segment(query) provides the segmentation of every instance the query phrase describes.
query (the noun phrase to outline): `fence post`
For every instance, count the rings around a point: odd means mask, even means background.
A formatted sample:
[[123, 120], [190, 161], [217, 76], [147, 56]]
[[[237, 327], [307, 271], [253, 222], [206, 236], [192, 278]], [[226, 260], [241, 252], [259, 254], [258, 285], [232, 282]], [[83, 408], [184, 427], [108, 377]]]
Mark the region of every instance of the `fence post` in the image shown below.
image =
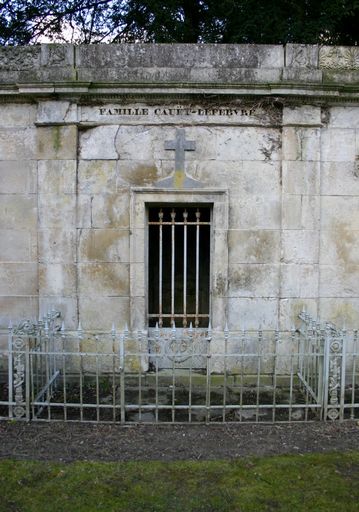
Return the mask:
[[120, 417], [121, 424], [125, 424], [125, 346], [124, 348], [125, 340], [125, 332], [127, 332], [127, 325], [124, 333], [120, 334], [119, 343], [119, 355], [120, 365], [119, 369], [120, 373], [120, 397], [121, 409], [120, 407], [121, 419]]
[[344, 404], [345, 372], [345, 334], [339, 332], [327, 325], [327, 331], [325, 347], [325, 393], [324, 420], [330, 419], [331, 420], [343, 420]]
[[211, 325], [209, 322], [208, 330], [208, 334], [206, 340], [207, 340], [206, 371], [206, 422], [209, 423], [210, 419], [210, 408], [211, 400], [210, 396], [211, 386], [210, 387], [211, 381], [211, 352], [212, 330]]
[[8, 388], [8, 399], [9, 409], [8, 407], [9, 414], [9, 418], [13, 418], [13, 326], [11, 320], [10, 321], [8, 331]]

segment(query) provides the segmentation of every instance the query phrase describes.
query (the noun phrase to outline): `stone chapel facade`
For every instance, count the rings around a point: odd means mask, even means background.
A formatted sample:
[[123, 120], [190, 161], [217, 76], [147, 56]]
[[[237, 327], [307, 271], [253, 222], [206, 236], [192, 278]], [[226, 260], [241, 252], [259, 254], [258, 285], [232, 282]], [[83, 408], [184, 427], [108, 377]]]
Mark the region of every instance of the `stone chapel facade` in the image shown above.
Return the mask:
[[5, 332], [10, 319], [35, 318], [53, 306], [61, 311], [68, 329], [76, 329], [80, 320], [84, 329], [111, 330], [111, 324], [144, 330], [156, 324], [206, 327], [210, 321], [213, 329], [222, 329], [227, 321], [230, 329], [291, 329], [303, 307], [318, 317], [354, 328], [359, 326], [359, 47], [221, 45], [120, 45], [89, 46], [47, 45], [0, 49], [0, 328]]

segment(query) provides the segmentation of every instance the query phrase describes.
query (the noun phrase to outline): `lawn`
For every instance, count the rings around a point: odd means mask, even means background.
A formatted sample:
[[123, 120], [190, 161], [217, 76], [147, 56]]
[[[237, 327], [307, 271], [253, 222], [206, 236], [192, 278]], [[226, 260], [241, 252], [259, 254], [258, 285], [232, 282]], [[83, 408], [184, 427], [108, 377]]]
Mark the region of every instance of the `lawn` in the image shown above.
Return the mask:
[[5, 460], [0, 462], [0, 512], [78, 512], [87, 511], [125, 512], [216, 511], [246, 512], [277, 511], [359, 511], [359, 452], [295, 455], [256, 458], [246, 458], [234, 461], [188, 462], [123, 462], [119, 463], [89, 462], [59, 463]]

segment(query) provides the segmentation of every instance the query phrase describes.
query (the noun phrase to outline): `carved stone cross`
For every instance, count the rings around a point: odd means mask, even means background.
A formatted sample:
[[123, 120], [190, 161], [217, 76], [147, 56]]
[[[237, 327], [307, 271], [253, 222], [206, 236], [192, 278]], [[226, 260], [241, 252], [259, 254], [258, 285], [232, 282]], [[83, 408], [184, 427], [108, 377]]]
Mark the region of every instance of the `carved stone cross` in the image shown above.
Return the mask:
[[176, 129], [176, 136], [174, 141], [165, 141], [165, 149], [175, 151], [175, 172], [184, 173], [185, 157], [185, 151], [193, 151], [196, 149], [196, 145], [195, 141], [190, 141], [186, 140], [185, 135], [185, 129]]

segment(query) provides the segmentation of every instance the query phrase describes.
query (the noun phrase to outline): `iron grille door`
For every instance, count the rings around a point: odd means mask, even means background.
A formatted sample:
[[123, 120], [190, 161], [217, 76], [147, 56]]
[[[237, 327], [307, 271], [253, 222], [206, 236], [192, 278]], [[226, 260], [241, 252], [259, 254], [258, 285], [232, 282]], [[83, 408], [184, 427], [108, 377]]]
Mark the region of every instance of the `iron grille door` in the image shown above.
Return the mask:
[[153, 327], [157, 324], [161, 327], [171, 327], [175, 324], [179, 326], [187, 327], [192, 323], [193, 327], [207, 327], [209, 322], [210, 300], [210, 239], [211, 211], [209, 207], [168, 206], [164, 207], [151, 207], [148, 211], [149, 236], [148, 279], [148, 319], [149, 327]]

